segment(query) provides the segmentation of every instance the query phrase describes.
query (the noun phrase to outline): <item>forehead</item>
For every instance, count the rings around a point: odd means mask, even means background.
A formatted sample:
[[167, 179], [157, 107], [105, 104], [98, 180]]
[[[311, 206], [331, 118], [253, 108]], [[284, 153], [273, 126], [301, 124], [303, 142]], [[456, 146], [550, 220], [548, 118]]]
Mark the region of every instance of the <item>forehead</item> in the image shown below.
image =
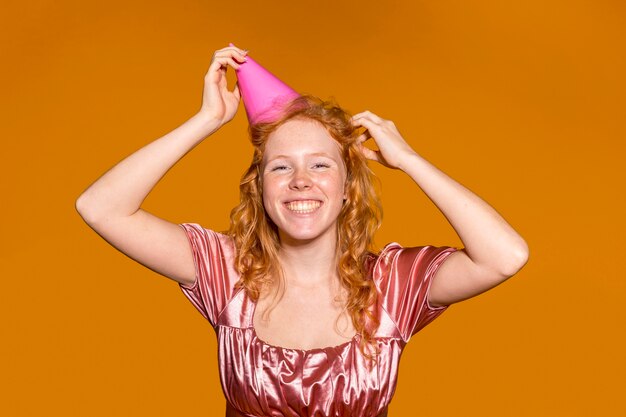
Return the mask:
[[265, 148], [264, 156], [264, 160], [268, 160], [275, 156], [280, 155], [294, 156], [317, 153], [325, 153], [337, 158], [341, 159], [340, 147], [337, 141], [333, 139], [331, 135], [323, 125], [315, 120], [303, 119], [294, 119], [286, 122], [269, 135]]

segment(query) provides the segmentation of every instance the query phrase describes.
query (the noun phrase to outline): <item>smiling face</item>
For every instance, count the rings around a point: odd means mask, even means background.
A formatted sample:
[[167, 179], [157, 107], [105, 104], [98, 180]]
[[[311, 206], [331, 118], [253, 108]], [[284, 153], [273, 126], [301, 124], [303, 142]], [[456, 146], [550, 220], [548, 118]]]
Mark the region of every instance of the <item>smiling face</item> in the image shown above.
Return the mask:
[[284, 123], [269, 135], [265, 148], [261, 169], [263, 189], [263, 201], [266, 212], [277, 227], [281, 243], [289, 243], [308, 242], [320, 238], [329, 239], [329, 243], [336, 241], [337, 218], [342, 208], [345, 191], [346, 171], [339, 145], [320, 122], [307, 119], [293, 119]]

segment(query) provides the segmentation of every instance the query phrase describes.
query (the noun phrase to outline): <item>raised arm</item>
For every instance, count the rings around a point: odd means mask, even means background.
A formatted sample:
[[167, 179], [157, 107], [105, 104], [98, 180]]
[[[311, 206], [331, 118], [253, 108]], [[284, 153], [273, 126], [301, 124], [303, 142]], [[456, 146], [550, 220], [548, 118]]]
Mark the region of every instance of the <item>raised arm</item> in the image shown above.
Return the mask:
[[361, 149], [368, 159], [377, 161], [388, 167], [401, 170], [408, 174], [445, 216], [459, 236], [465, 249], [452, 254], [440, 267], [431, 285], [429, 302], [434, 306], [447, 305], [470, 298], [494, 287], [513, 275], [524, 266], [528, 258], [528, 247], [523, 238], [485, 201], [435, 167], [415, 152], [402, 137], [393, 122], [385, 120], [367, 111], [353, 116], [353, 124], [368, 129], [360, 138], [360, 142], [373, 138], [380, 150], [376, 151], [367, 148], [361, 143]]
[[170, 168], [199, 143], [233, 118], [236, 112], [240, 98], [238, 87], [230, 92], [227, 87], [226, 75], [227, 65], [237, 69], [240, 62], [245, 60], [246, 51], [230, 46], [215, 52], [204, 82], [203, 100], [199, 112], [173, 131], [143, 147], [120, 162], [104, 174], [80, 195], [76, 202], [76, 209], [89, 226], [113, 246], [133, 259], [161, 274], [182, 283], [191, 284], [195, 278], [193, 259], [184, 230], [177, 225], [157, 217], [140, 208], [147, 195]]

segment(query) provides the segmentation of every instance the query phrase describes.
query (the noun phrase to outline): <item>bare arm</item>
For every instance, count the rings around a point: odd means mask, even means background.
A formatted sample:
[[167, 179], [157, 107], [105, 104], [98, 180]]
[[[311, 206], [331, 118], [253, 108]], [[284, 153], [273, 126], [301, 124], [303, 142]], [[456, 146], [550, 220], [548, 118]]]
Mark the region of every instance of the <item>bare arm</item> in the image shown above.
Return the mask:
[[157, 217], [141, 209], [141, 205], [149, 193], [170, 168], [198, 144], [234, 117], [240, 99], [238, 87], [228, 92], [226, 81], [226, 71], [227, 65], [238, 69], [236, 59], [240, 62], [244, 60], [245, 52], [235, 47], [227, 47], [216, 52], [206, 76], [201, 110], [183, 124], [171, 132], [140, 149], [120, 162], [103, 175], [81, 194], [76, 203], [76, 209], [89, 226], [112, 245], [125, 254], [155, 271], [182, 283], [192, 284], [195, 276], [193, 261], [184, 231], [177, 225]]
[[380, 150], [376, 151], [361, 147], [367, 159], [375, 160], [391, 168], [400, 169], [409, 175], [446, 217], [461, 239], [464, 245], [464, 250], [452, 254], [440, 268], [431, 286], [429, 302], [433, 305], [448, 305], [477, 295], [499, 284], [516, 273], [528, 260], [528, 247], [523, 238], [489, 205], [479, 197], [435, 167], [419, 155], [404, 141], [393, 122], [383, 119], [369, 112], [364, 112], [354, 116], [354, 125], [365, 127], [369, 133], [361, 137], [362, 142], [372, 136]]

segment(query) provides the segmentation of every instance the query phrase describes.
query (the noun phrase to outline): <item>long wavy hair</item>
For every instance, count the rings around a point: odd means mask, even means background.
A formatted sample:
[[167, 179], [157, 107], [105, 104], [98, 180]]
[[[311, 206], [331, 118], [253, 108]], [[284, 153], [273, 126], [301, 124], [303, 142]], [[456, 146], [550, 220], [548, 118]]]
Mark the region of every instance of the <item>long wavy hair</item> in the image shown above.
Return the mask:
[[357, 145], [358, 131], [351, 123], [349, 114], [333, 102], [326, 102], [311, 96], [300, 96], [287, 106], [278, 120], [268, 123], [258, 123], [250, 126], [250, 136], [254, 151], [251, 164], [242, 177], [240, 185], [240, 203], [231, 211], [229, 235], [234, 239], [236, 249], [235, 268], [242, 275], [236, 287], [244, 288], [248, 296], [254, 301], [258, 300], [262, 290], [276, 283], [273, 306], [268, 309], [268, 315], [284, 292], [285, 282], [278, 256], [280, 242], [277, 228], [265, 211], [263, 204], [261, 166], [266, 143], [270, 134], [287, 121], [298, 118], [316, 121], [323, 125], [339, 145], [347, 173], [346, 184], [346, 199], [337, 220], [337, 270], [340, 283], [347, 293], [345, 307], [357, 332], [361, 335], [360, 350], [366, 358], [374, 360], [379, 350], [372, 339], [380, 323], [370, 308], [376, 301], [376, 287], [364, 269], [366, 260], [373, 250], [373, 238], [382, 220], [382, 210], [379, 197], [373, 182], [374, 177]]

